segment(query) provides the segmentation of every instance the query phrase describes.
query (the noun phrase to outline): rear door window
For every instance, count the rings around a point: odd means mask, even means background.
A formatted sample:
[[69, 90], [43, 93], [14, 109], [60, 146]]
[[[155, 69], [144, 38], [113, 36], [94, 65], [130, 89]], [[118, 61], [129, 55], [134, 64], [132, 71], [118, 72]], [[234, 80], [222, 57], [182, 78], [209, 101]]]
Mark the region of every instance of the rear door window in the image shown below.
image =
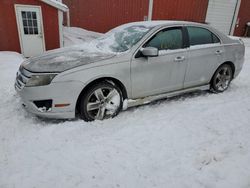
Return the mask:
[[208, 30], [204, 28], [196, 27], [194, 27], [190, 26], [192, 27], [187, 27], [188, 32], [189, 36], [190, 46], [203, 45], [207, 44], [211, 44], [220, 43], [220, 41], [218, 37], [214, 34]]

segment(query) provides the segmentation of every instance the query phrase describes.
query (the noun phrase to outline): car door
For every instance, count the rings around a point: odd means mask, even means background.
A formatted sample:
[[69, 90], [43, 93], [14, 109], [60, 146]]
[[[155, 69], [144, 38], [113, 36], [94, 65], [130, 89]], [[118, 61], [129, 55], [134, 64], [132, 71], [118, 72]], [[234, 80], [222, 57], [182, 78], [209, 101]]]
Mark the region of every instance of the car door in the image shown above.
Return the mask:
[[[137, 55], [132, 59], [131, 64], [131, 72], [132, 94], [133, 98], [137, 98], [164, 93], [170, 91], [178, 90], [183, 88], [184, 79], [187, 65], [187, 50], [185, 47], [185, 38], [184, 33], [182, 27], [174, 27], [170, 28], [164, 29], [158, 32], [143, 45], [142, 48], [151, 47], [156, 47], [159, 51], [159, 55], [156, 57], [143, 57], [143, 55]], [[138, 53], [140, 54], [140, 50]]]
[[195, 26], [188, 26], [186, 30], [189, 37], [190, 47], [188, 50], [188, 63], [185, 80], [184, 84], [184, 88], [186, 88], [203, 85], [208, 84], [219, 64], [223, 60], [224, 49], [220, 42], [220, 39], [213, 33], [207, 29]]

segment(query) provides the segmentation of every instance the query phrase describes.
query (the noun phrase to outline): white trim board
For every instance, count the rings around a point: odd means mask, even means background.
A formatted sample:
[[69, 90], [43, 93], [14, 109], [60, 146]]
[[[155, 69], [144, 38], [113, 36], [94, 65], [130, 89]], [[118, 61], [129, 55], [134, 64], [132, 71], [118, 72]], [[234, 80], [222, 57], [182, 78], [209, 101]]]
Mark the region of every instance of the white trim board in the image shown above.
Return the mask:
[[69, 10], [69, 8], [67, 7], [68, 6], [58, 1], [54, 0], [39, 0], [45, 3], [58, 9], [64, 12], [70, 11]]
[[235, 11], [234, 16], [232, 23], [231, 30], [230, 31], [230, 35], [234, 35], [235, 28], [238, 26], [236, 25], [237, 23], [239, 12], [241, 4], [241, 0], [238, 0], [237, 3]]
[[153, 14], [153, 10], [154, 0], [149, 0], [148, 14], [148, 21], [151, 21], [152, 19]]
[[63, 33], [63, 12], [59, 10], [58, 11], [58, 20], [59, 34], [60, 47], [63, 47], [64, 46]]

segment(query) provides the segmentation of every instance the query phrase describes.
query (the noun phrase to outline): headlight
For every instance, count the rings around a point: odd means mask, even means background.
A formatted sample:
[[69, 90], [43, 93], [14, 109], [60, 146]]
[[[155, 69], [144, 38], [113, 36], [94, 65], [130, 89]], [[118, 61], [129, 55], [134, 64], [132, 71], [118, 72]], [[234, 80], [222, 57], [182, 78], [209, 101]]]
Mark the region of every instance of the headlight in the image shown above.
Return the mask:
[[54, 78], [57, 74], [45, 74], [43, 75], [35, 75], [31, 76], [31, 77], [28, 81], [26, 85], [26, 87], [39, 86], [49, 85]]

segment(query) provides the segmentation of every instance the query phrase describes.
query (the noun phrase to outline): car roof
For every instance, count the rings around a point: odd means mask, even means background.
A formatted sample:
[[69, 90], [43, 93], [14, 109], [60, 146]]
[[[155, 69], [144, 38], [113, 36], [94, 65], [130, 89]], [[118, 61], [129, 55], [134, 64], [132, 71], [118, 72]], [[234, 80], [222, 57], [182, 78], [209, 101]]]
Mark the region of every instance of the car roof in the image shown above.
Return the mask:
[[148, 27], [152, 27], [172, 25], [193, 25], [202, 26], [206, 25], [207, 27], [207, 24], [194, 22], [184, 21], [168, 20], [159, 20], [155, 21], [146, 21], [136, 22], [132, 22], [124, 25], [130, 26], [129, 25], [133, 26], [134, 25], [138, 25]]
[[229, 43], [233, 41], [224, 34], [216, 29], [205, 23], [192, 22], [188, 21], [169, 20], [155, 20], [153, 21], [145, 21], [133, 22], [122, 25], [117, 27], [119, 29], [123, 29], [129, 27], [135, 26], [149, 28], [154, 28], [156, 29], [167, 26], [183, 25], [190, 26], [195, 26], [204, 28], [208, 29], [213, 33], [217, 35], [224, 43]]
[[223, 43], [232, 43], [232, 39], [231, 39], [221, 32], [216, 29], [212, 27], [208, 24], [204, 23], [192, 22], [188, 21], [170, 20], [156, 20], [152, 21], [144, 21], [134, 22], [128, 23], [118, 27], [120, 29], [121, 29], [132, 26], [144, 27], [153, 29], [158, 29], [162, 27], [175, 26], [176, 24], [176, 26], [180, 25], [193, 26], [201, 27], [207, 29], [218, 36]]

